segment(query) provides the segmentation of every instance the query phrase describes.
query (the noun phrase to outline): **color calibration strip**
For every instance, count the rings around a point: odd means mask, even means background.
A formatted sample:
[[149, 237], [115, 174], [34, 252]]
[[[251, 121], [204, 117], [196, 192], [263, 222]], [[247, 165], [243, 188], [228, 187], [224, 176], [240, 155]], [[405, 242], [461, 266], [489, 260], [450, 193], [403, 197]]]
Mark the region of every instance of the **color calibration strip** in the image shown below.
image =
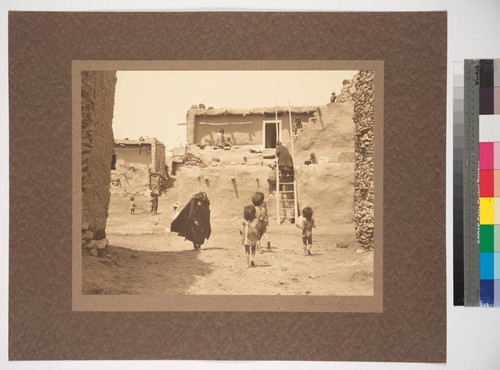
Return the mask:
[[500, 60], [486, 59], [482, 60], [467, 60], [463, 63], [454, 63], [454, 99], [453, 103], [454, 143], [454, 259], [454, 304], [469, 306], [500, 306]]
[[480, 60], [479, 109], [479, 170], [480, 174], [479, 183], [480, 205], [480, 302], [481, 306], [500, 306], [500, 80], [499, 76], [500, 68], [500, 59], [498, 60]]
[[454, 282], [454, 305], [459, 306], [464, 305], [464, 208], [463, 168], [464, 152], [464, 62], [455, 62], [453, 68], [453, 185], [453, 225], [454, 229], [453, 238], [453, 246], [454, 253], [453, 260], [454, 272], [453, 270]]

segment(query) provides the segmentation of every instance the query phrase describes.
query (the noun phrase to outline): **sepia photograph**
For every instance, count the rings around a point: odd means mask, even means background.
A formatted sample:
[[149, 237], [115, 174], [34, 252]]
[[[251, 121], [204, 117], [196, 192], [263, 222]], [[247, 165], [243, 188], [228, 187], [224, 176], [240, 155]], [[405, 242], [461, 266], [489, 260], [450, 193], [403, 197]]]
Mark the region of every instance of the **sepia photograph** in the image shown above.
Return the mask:
[[[376, 220], [375, 168], [377, 145], [375, 137], [375, 69], [358, 68], [353, 62], [351, 68], [336, 69], [274, 68], [236, 69], [195, 66], [161, 70], [77, 68], [73, 79], [80, 79], [78, 103], [80, 154], [74, 174], [82, 180], [79, 206], [81, 229], [75, 268], [79, 297], [154, 296], [181, 297], [187, 296], [216, 297], [232, 296], [293, 297], [371, 297], [375, 295], [376, 244], [375, 235], [381, 231], [381, 216]], [[308, 299], [307, 304], [321, 306], [323, 301]]]

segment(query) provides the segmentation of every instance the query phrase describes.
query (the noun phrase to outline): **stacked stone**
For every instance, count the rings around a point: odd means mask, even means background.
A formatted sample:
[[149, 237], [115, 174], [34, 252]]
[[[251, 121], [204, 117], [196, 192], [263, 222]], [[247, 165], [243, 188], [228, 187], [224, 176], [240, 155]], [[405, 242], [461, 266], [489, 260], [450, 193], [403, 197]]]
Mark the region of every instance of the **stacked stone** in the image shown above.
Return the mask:
[[355, 178], [354, 185], [355, 189], [354, 198], [354, 206], [355, 228], [357, 238], [359, 242], [365, 249], [369, 249], [373, 248], [374, 242], [374, 71], [360, 71], [355, 78], [355, 90], [353, 94], [354, 104], [354, 115], [353, 119], [355, 126]]
[[105, 232], [110, 196], [109, 185], [111, 181], [111, 162], [114, 144], [112, 125], [116, 80], [116, 72], [98, 71], [83, 71], [82, 75], [81, 98], [82, 170], [82, 246], [92, 254], [96, 255], [105, 249], [108, 243]]
[[347, 80], [347, 79], [343, 81], [343, 85], [341, 89], [341, 91], [336, 101], [338, 103], [352, 102], [354, 98], [353, 97], [353, 89], [355, 86], [357, 78], [356, 74], [351, 81]]

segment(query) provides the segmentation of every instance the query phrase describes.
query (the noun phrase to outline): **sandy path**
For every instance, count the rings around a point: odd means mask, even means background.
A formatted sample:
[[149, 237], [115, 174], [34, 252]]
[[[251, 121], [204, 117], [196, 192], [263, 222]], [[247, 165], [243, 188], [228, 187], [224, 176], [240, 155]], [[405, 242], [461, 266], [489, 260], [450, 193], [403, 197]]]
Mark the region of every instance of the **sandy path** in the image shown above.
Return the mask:
[[[83, 288], [85, 293], [96, 294], [206, 294], [223, 295], [227, 294], [296, 295], [373, 295], [373, 253], [356, 253], [359, 248], [352, 234], [344, 227], [335, 229], [318, 227], [314, 234], [313, 256], [306, 257], [302, 254], [300, 230], [293, 225], [270, 225], [269, 234], [273, 247], [256, 256], [256, 268], [246, 267], [244, 248], [240, 243], [239, 220], [212, 220], [213, 234], [208, 243], [202, 246], [201, 252], [194, 252], [191, 244], [173, 233], [164, 231], [170, 222], [170, 213], [162, 212], [162, 203], [158, 215], [152, 216], [144, 211], [132, 216], [127, 213], [127, 199], [113, 197], [108, 224], [107, 236], [110, 242], [107, 256], [101, 258], [83, 254]], [[348, 243], [349, 248], [337, 248], [336, 244], [341, 242]], [[147, 211], [147, 199], [139, 200], [140, 208], [143, 200]]]

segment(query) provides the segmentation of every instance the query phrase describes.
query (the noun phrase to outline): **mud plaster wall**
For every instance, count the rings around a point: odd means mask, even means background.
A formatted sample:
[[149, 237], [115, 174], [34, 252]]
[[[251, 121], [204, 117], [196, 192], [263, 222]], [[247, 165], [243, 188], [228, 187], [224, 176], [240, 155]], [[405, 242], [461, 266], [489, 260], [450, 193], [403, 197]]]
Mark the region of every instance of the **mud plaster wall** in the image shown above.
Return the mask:
[[117, 162], [123, 160], [128, 166], [132, 167], [136, 164], [149, 165], [151, 164], [151, 144], [145, 144], [139, 145], [132, 144], [124, 146], [116, 145], [114, 150], [116, 157]]
[[[263, 145], [263, 121], [275, 121], [275, 114], [257, 114], [237, 115], [233, 114], [221, 115], [195, 115], [195, 113], [188, 112], [188, 142], [196, 144], [212, 144], [216, 142], [218, 131], [224, 128], [224, 135], [231, 138], [233, 145]], [[285, 143], [290, 140], [290, 123], [288, 113], [278, 113], [278, 121], [281, 121], [281, 140]], [[300, 114], [296, 113], [292, 113], [292, 124], [296, 118], [301, 118], [302, 122], [306, 122], [314, 115], [305, 113]], [[224, 123], [235, 123], [224, 125], [215, 125], [199, 124], [202, 122], [215, 123], [219, 124]], [[245, 124], [241, 122], [250, 122]]]
[[374, 71], [360, 71], [355, 84], [355, 91], [353, 95], [354, 101], [354, 110], [355, 138], [354, 142], [355, 146], [355, 182], [354, 186], [355, 202], [355, 221], [356, 235], [359, 242], [366, 248], [372, 248], [374, 244]]
[[[275, 179], [276, 172], [265, 165], [226, 164], [219, 167], [210, 167], [184, 166], [178, 171], [173, 188], [167, 190], [167, 196], [170, 203], [179, 202], [181, 206], [185, 205], [191, 196], [201, 191], [206, 192], [211, 202], [211, 214], [214, 219], [236, 219], [242, 217], [243, 206], [251, 204], [251, 196], [257, 191], [262, 191], [265, 195], [269, 216], [274, 219], [276, 215], [276, 199], [273, 191], [274, 187], [269, 186], [268, 178]], [[316, 221], [322, 225], [345, 224], [353, 224], [354, 174], [354, 163], [326, 163], [309, 166], [301, 166], [297, 171], [297, 180], [298, 202], [300, 208], [309, 206], [313, 208]]]
[[116, 72], [90, 71], [83, 71], [82, 76], [81, 100], [82, 120], [81, 118], [82, 148], [82, 228], [93, 234], [91, 239], [103, 239], [105, 235], [105, 229], [110, 198], [109, 186], [110, 182], [111, 162], [114, 144], [112, 125], [116, 80]]
[[319, 111], [315, 114], [316, 120], [312, 121], [313, 123], [303, 122], [303, 129], [298, 131], [298, 134], [294, 142], [294, 153], [296, 166], [299, 165], [310, 159], [311, 153], [314, 153], [317, 159], [322, 159], [329, 163], [354, 162], [354, 148], [353, 139], [354, 135], [353, 112], [353, 105], [350, 103], [332, 103], [318, 107]]
[[275, 176], [275, 171], [266, 166], [237, 164], [217, 167], [209, 167], [185, 166], [181, 168], [177, 174], [174, 187], [168, 190], [166, 196], [170, 203], [179, 202], [182, 208], [193, 195], [202, 191], [206, 192], [210, 200], [211, 217], [219, 219], [237, 219], [243, 217], [243, 207], [251, 203], [251, 197], [257, 191], [262, 191], [265, 195], [265, 199], [268, 204], [268, 210], [271, 217], [275, 217], [276, 213], [275, 206], [275, 196], [269, 193], [269, 184], [267, 180], [268, 176]]
[[164, 173], [165, 171], [166, 157], [164, 144], [157, 142], [156, 141], [155, 150], [155, 157], [154, 155], [155, 161], [153, 171], [158, 172]]

